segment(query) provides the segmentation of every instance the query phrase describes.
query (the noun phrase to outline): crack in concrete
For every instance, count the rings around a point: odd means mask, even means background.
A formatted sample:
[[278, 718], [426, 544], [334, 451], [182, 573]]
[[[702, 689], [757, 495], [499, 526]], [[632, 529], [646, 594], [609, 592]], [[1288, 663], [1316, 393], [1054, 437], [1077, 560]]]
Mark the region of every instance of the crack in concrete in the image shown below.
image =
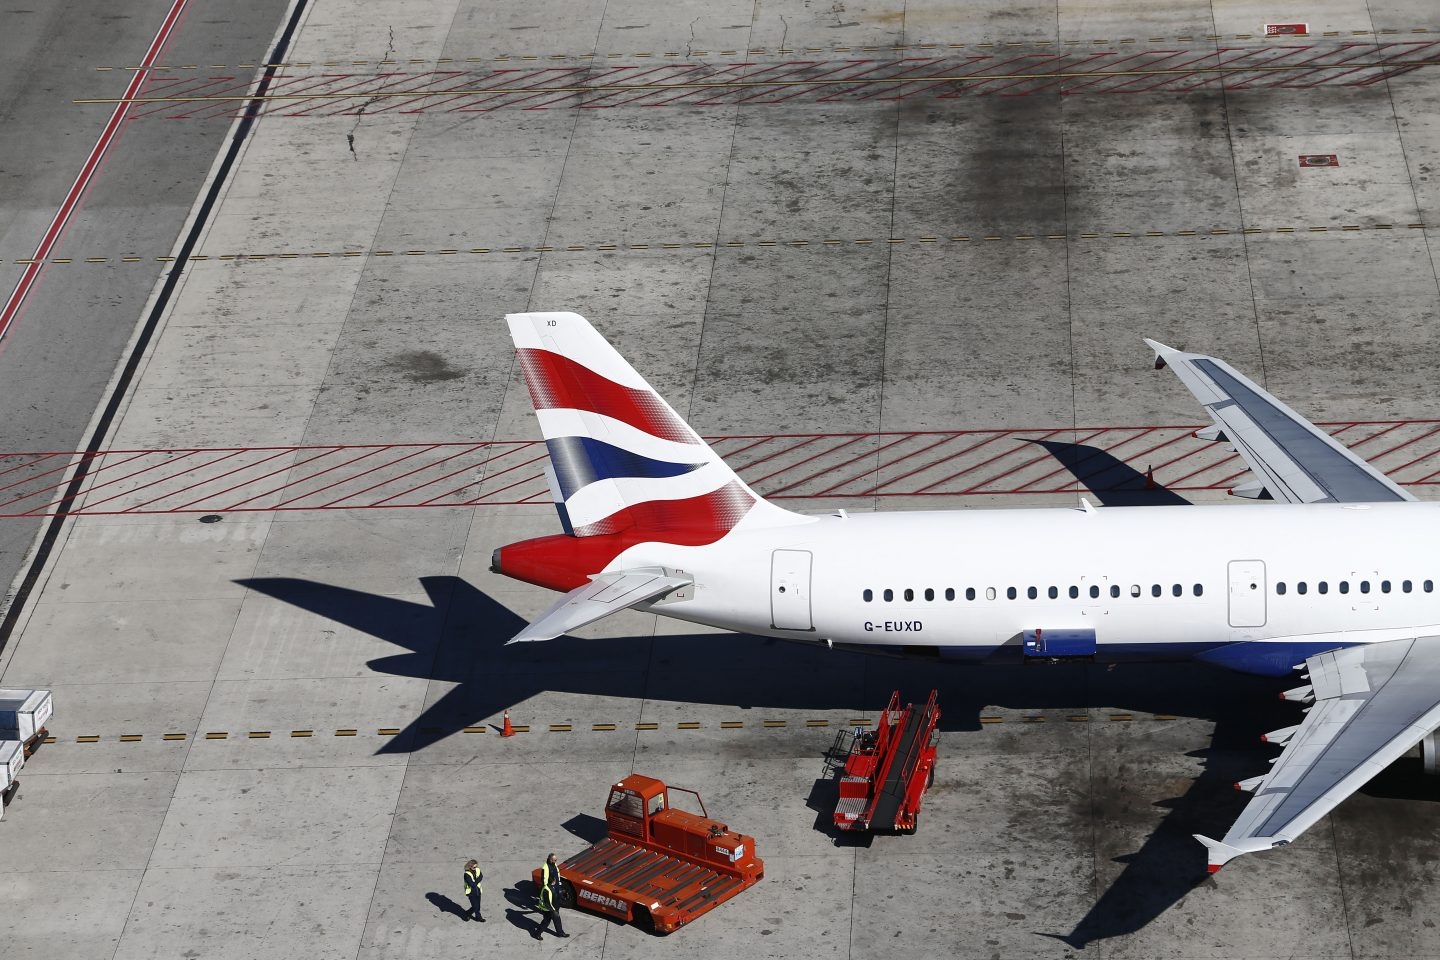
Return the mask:
[[686, 55], [687, 59], [693, 56], [693, 45], [695, 41], [695, 26], [702, 17], [698, 16], [690, 22], [690, 35], [686, 45]]
[[[347, 146], [354, 160], [358, 162], [358, 154], [355, 149], [355, 138], [366, 109], [383, 98], [379, 96], [374, 96], [361, 104], [357, 111], [356, 121], [351, 130], [346, 136]], [[380, 60], [381, 64], [389, 63], [396, 52], [394, 30], [393, 25], [388, 28], [388, 43], [386, 51]]]

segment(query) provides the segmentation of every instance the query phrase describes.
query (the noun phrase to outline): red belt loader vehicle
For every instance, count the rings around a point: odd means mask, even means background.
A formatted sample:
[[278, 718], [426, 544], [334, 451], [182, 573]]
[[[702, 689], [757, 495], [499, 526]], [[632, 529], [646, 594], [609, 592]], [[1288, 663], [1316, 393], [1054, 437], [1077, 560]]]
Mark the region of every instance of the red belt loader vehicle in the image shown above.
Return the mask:
[[[562, 904], [582, 907], [624, 921], [647, 921], [657, 933], [670, 933], [761, 880], [765, 867], [756, 854], [754, 837], [732, 833], [725, 824], [709, 818], [697, 793], [634, 773], [611, 787], [606, 810], [608, 837], [558, 865], [563, 891]], [[690, 793], [699, 802], [703, 816], [671, 807], [670, 792]], [[539, 868], [532, 873], [537, 889], [542, 877]]]
[[837, 829], [848, 831], [892, 830], [901, 833], [915, 833], [922, 798], [932, 782], [937, 753], [936, 729], [940, 716], [934, 690], [922, 709], [910, 704], [901, 709], [899, 690], [894, 693], [875, 730], [856, 733], [851, 740], [839, 784], [839, 798], [834, 815], [834, 824]]

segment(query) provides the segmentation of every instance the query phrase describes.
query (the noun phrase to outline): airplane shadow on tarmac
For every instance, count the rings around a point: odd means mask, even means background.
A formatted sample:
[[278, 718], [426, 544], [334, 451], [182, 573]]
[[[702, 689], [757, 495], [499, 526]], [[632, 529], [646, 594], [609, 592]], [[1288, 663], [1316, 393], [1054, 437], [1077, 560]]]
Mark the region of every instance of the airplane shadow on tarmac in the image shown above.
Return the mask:
[[[936, 687], [943, 710], [942, 731], [979, 730], [982, 711], [992, 707], [1026, 710], [1106, 708], [1204, 719], [1215, 724], [1212, 744], [1202, 752], [1206, 767], [1181, 796], [1155, 801], [1169, 812], [1137, 849], [1113, 858], [1124, 868], [1069, 934], [1046, 933], [1075, 947], [1140, 930], [1207, 879], [1203, 851], [1190, 834], [1223, 835], [1248, 798], [1232, 789], [1233, 782], [1264, 770], [1269, 755], [1256, 741], [1261, 732], [1296, 722], [1294, 706], [1277, 701], [1276, 692], [1285, 682], [1236, 674], [1194, 663], [1146, 664], [969, 665], [872, 655], [730, 633], [587, 640], [564, 637], [544, 643], [503, 646], [524, 624], [512, 611], [458, 577], [421, 577], [428, 604], [300, 579], [256, 578], [236, 583], [394, 644], [404, 652], [369, 662], [376, 672], [454, 685], [378, 752], [415, 752], [546, 691], [604, 697], [623, 697], [756, 708], [875, 711], [895, 688], [914, 701]], [[593, 833], [593, 824], [575, 823], [577, 834]], [[1126, 784], [1111, 785], [1124, 806]], [[1091, 803], [1115, 805], [1113, 798], [1097, 797]]]

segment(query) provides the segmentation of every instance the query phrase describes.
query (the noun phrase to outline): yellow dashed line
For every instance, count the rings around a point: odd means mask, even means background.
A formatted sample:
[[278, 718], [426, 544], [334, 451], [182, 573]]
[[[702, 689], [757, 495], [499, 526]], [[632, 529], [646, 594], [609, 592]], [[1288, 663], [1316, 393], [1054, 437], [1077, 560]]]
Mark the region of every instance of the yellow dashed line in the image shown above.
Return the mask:
[[572, 725], [568, 723], [561, 723], [559, 724], [550, 724], [548, 728], [549, 732], [572, 732]]
[[134, 742], [139, 742], [143, 740], [143, 734], [128, 734], [119, 736], [119, 741], [123, 743]]
[[79, 736], [75, 739], [77, 743], [94, 743], [100, 741], [100, 737], [93, 735], [87, 735], [83, 736]]
[[165, 733], [162, 739], [166, 741], [183, 741], [188, 739], [188, 734], [184, 733]]
[[343, 728], [335, 730], [334, 736], [339, 737], [353, 737], [358, 735], [358, 729], [354, 728]]
[[763, 720], [763, 727], [768, 728], [778, 728], [787, 726], [787, 721], [783, 720]]
[[1003, 723], [1003, 718], [995, 716], [983, 716], [978, 719], [981, 724], [992, 724]]
[[252, 731], [248, 732], [248, 739], [269, 739], [271, 735], [271, 731], [265, 730], [267, 731]]
[[400, 734], [400, 728], [379, 728], [377, 731], [377, 735], [382, 736], [394, 736]]
[[617, 729], [617, 725], [613, 723], [594, 723], [591, 727], [592, 731], [601, 732], [615, 731]]
[[640, 722], [635, 724], [635, 729], [638, 731], [653, 731], [659, 729], [659, 724], [651, 722]]
[[744, 724], [743, 721], [723, 721], [719, 724], [721, 729], [738, 729], [743, 728]]
[[292, 738], [309, 738], [313, 736], [313, 730], [307, 730], [293, 730], [289, 733]]
[[223, 740], [228, 738], [228, 733], [224, 732], [208, 732], [204, 735], [206, 740]]
[[684, 730], [696, 730], [702, 728], [702, 724], [698, 722], [681, 722], [677, 724], [677, 729]]

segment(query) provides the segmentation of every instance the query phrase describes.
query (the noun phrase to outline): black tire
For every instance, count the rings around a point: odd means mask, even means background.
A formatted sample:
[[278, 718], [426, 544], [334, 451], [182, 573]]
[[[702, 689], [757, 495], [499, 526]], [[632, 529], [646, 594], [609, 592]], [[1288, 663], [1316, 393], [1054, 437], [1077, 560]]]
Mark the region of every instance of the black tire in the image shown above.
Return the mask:
[[557, 905], [562, 908], [571, 909], [575, 908], [577, 901], [575, 890], [572, 884], [564, 878], [560, 878], [557, 885], [557, 891], [556, 895]]

